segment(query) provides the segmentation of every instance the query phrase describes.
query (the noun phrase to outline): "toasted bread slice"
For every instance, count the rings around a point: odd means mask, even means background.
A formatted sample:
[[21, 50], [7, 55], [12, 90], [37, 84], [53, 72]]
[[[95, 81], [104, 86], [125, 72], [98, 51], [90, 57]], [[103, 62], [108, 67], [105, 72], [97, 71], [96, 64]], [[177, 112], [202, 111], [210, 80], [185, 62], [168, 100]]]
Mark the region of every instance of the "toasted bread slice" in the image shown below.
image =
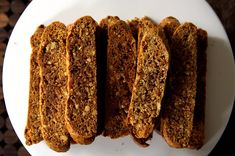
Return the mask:
[[108, 35], [107, 58], [107, 67], [106, 90], [106, 106], [105, 125], [104, 136], [108, 136], [112, 138], [116, 138], [130, 134], [129, 133], [129, 129], [126, 123], [126, 119], [131, 97], [131, 92], [133, 87], [133, 83], [135, 78], [136, 68], [136, 43], [129, 26], [123, 21], [119, 20], [108, 26]]
[[[134, 19], [130, 20], [127, 21], [129, 26], [130, 26], [132, 33], [137, 43], [138, 43], [139, 43], [138, 36], [139, 36], [141, 32], [142, 34], [143, 29], [140, 29], [140, 27], [144, 27], [144, 25], [149, 24], [151, 26], [156, 24], [149, 18], [148, 17], [144, 17], [140, 19], [135, 17]], [[142, 147], [148, 147], [149, 145], [149, 144], [145, 142], [152, 138], [152, 136], [147, 137], [149, 138], [136, 138], [135, 134], [131, 133], [134, 141], [136, 144]], [[140, 45], [136, 44], [137, 50], [137, 54], [138, 56], [139, 47], [139, 46]]]
[[128, 113], [128, 122], [132, 128], [132, 132], [136, 138], [148, 138], [152, 133], [155, 126], [155, 122], [156, 118], [159, 114], [161, 107], [161, 102], [164, 94], [165, 84], [166, 79], [169, 66], [169, 49], [167, 45], [163, 31], [161, 27], [155, 26], [151, 27], [147, 27], [142, 28], [143, 35], [140, 41], [138, 58], [137, 71], [133, 89], [132, 94], [131, 101]]
[[199, 29], [197, 31], [197, 85], [196, 100], [194, 112], [193, 127], [191, 137], [190, 136], [189, 148], [194, 148], [198, 149], [202, 147], [204, 139], [204, 133], [205, 115], [206, 93], [206, 71], [207, 65], [206, 67], [207, 61], [207, 56], [206, 52], [208, 41], [207, 37], [207, 33], [205, 30]]
[[[172, 36], [175, 30], [180, 26], [180, 22], [174, 17], [170, 16], [165, 18], [160, 22], [159, 26], [164, 30], [164, 31], [170, 50], [171, 48], [171, 44]], [[169, 88], [168, 84], [169, 86], [169, 77], [168, 75], [166, 82], [166, 87], [164, 95], [162, 102], [162, 107], [159, 115], [156, 121], [156, 127], [157, 133], [162, 134], [160, 133], [160, 129], [161, 123], [160, 125], [161, 119], [161, 117], [165, 109], [164, 107], [165, 107], [166, 100], [168, 96], [171, 96], [167, 94], [169, 94], [168, 88]], [[170, 71], [169, 69], [168, 72]], [[171, 50], [170, 51], [171, 53]]]
[[30, 59], [30, 85], [29, 92], [28, 111], [28, 115], [27, 124], [25, 130], [26, 145], [30, 145], [35, 144], [39, 142], [43, 139], [41, 133], [41, 120], [39, 112], [39, 93], [40, 77], [39, 72], [40, 74], [40, 69], [38, 63], [38, 52], [40, 47], [41, 39], [42, 34], [44, 30], [44, 26], [42, 25], [40, 26], [39, 26], [31, 37], [30, 42], [31, 40], [32, 53]]
[[107, 16], [107, 17], [102, 19], [99, 24], [102, 29], [104, 29], [104, 32], [105, 30], [108, 35], [108, 26], [111, 25], [111, 24], [116, 22], [120, 20], [118, 16]]
[[68, 57], [68, 73], [69, 83], [68, 87], [69, 93], [69, 97], [66, 108], [66, 113], [65, 117], [66, 121], [66, 125], [69, 132], [74, 141], [81, 144], [87, 144], [91, 143], [94, 139], [96, 135], [97, 131], [97, 67], [97, 60], [96, 53], [97, 55], [96, 46], [96, 33], [98, 24], [89, 16], [84, 16], [76, 21], [70, 28], [67, 38], [66, 46]]
[[40, 48], [38, 56], [38, 60], [40, 67], [40, 76], [41, 80], [40, 85], [40, 110], [42, 129], [42, 134], [43, 138], [46, 142], [50, 148], [58, 152], [64, 152], [68, 150], [70, 146], [69, 134], [66, 128], [65, 123], [65, 108], [67, 101], [68, 97], [67, 84], [68, 78], [67, 74], [66, 49], [66, 40], [67, 32], [66, 28], [64, 24], [59, 22], [54, 22], [46, 27], [42, 35]]
[[197, 27], [190, 23], [185, 23], [178, 27], [174, 32], [172, 37], [171, 50], [171, 65], [169, 75], [169, 96], [167, 98], [165, 109], [161, 119], [161, 131], [163, 136], [166, 141], [170, 146], [178, 148], [187, 147], [189, 143], [192, 132], [195, 103], [196, 92], [197, 70]]
[[174, 32], [180, 25], [180, 22], [174, 17], [170, 16], [165, 18], [160, 22], [159, 26], [161, 26], [164, 30], [167, 40], [168, 38], [168, 42], [169, 44], [171, 43], [171, 39]]
[[[107, 56], [108, 38], [108, 26], [117, 21], [120, 20], [119, 17], [115, 16], [107, 16], [101, 20], [99, 24], [100, 32], [100, 40], [97, 41], [99, 41], [100, 49], [99, 57], [100, 63], [99, 67], [100, 78], [99, 83], [100, 81], [100, 93], [99, 91], [100, 103], [101, 103], [99, 108], [100, 108], [99, 112], [100, 115], [98, 121], [98, 128], [99, 134], [103, 134], [105, 127], [105, 123], [106, 109], [103, 109], [107, 106], [105, 106], [106, 100], [106, 82], [107, 60]], [[106, 61], [103, 61], [104, 60]]]

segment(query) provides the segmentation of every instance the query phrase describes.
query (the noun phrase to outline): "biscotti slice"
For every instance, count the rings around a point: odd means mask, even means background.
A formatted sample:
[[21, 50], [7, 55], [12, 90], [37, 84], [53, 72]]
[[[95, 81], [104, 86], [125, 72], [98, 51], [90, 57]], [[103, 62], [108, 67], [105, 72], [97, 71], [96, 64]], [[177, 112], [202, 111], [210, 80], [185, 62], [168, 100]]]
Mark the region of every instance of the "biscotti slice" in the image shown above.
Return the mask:
[[[138, 54], [140, 43], [140, 41], [142, 37], [141, 38], [143, 31], [144, 33], [144, 30], [150, 27], [154, 27], [155, 23], [149, 18], [145, 16], [146, 17], [140, 18], [142, 19], [136, 18], [133, 19], [128, 21], [128, 23], [132, 31], [132, 33], [135, 39], [138, 44], [136, 45], [137, 47], [137, 56]], [[150, 136], [147, 138], [136, 138], [136, 137], [132, 132], [132, 135], [134, 142], [141, 146], [142, 147], [146, 147], [150, 145], [145, 142], [150, 139], [151, 139], [152, 136]]]
[[207, 37], [207, 33], [205, 30], [199, 29], [197, 31], [197, 85], [196, 100], [194, 112], [193, 127], [191, 137], [190, 136], [189, 148], [194, 148], [198, 149], [202, 147], [204, 139], [204, 132], [205, 114], [206, 94], [206, 71], [207, 65], [206, 67], [207, 60], [207, 56], [206, 52], [208, 41]]
[[68, 34], [66, 43], [66, 47], [68, 56], [68, 83], [69, 97], [66, 108], [66, 115], [65, 117], [66, 121], [66, 125], [69, 132], [74, 141], [81, 144], [90, 144], [94, 139], [96, 135], [97, 131], [97, 70], [97, 66], [96, 35], [98, 24], [89, 16], [84, 16], [76, 21], [72, 26], [71, 24]]
[[40, 78], [39, 74], [40, 70], [38, 63], [38, 53], [40, 45], [41, 39], [42, 34], [44, 30], [44, 26], [43, 25], [39, 26], [31, 37], [30, 42], [31, 40], [32, 53], [30, 59], [30, 85], [29, 92], [28, 109], [28, 113], [27, 124], [25, 130], [26, 145], [30, 145], [35, 144], [39, 142], [43, 139], [41, 133], [41, 123], [39, 111], [39, 90]]
[[161, 119], [161, 132], [163, 136], [166, 141], [170, 146], [178, 148], [187, 147], [189, 143], [192, 132], [194, 112], [196, 93], [197, 69], [197, 28], [191, 23], [185, 23], [178, 27], [175, 31], [172, 37], [171, 52], [171, 63], [169, 75], [169, 86], [168, 90], [169, 92], [166, 103], [164, 112]]
[[161, 108], [161, 104], [164, 93], [166, 79], [169, 66], [169, 49], [165, 41], [165, 37], [162, 29], [155, 25], [154, 27], [144, 30], [143, 36], [140, 42], [137, 67], [137, 71], [132, 93], [131, 101], [128, 113], [128, 123], [131, 125], [132, 129], [131, 129], [136, 138], [148, 138], [152, 133], [155, 126], [155, 121], [159, 114]]
[[129, 26], [123, 21], [119, 20], [108, 26], [108, 36], [107, 59], [107, 67], [106, 90], [106, 108], [105, 125], [104, 136], [108, 136], [112, 138], [116, 138], [130, 134], [129, 133], [129, 129], [126, 123], [126, 119], [131, 97], [131, 92], [133, 87], [133, 83], [135, 78], [136, 68], [136, 42], [133, 36]]
[[68, 78], [67, 74], [66, 49], [66, 41], [67, 31], [65, 25], [59, 22], [54, 22], [46, 27], [42, 36], [38, 59], [40, 67], [40, 76], [41, 80], [40, 85], [40, 110], [42, 129], [42, 134], [43, 138], [51, 149], [60, 152], [64, 152], [68, 150], [70, 146], [69, 134], [66, 128], [65, 123], [65, 108], [67, 101], [68, 97], [67, 84]]
[[[180, 27], [180, 22], [174, 17], [170, 16], [165, 18], [159, 23], [159, 25], [164, 31], [169, 47], [170, 49], [171, 45], [171, 42], [172, 36], [174, 32], [177, 28], [179, 25]], [[162, 107], [159, 115], [156, 121], [156, 127], [157, 133], [161, 134], [160, 133], [160, 127], [161, 117], [163, 113], [164, 108], [166, 101], [167, 98], [166, 97], [170, 96], [168, 92], [169, 85], [168, 80], [169, 82], [169, 77], [168, 75], [166, 82], [166, 87], [164, 95], [162, 102]], [[169, 73], [169, 70], [168, 71]]]
[[170, 16], [165, 18], [160, 22], [159, 26], [161, 26], [164, 30], [167, 40], [168, 38], [168, 42], [169, 44], [171, 43], [171, 39], [174, 32], [180, 25], [180, 22], [174, 17]]

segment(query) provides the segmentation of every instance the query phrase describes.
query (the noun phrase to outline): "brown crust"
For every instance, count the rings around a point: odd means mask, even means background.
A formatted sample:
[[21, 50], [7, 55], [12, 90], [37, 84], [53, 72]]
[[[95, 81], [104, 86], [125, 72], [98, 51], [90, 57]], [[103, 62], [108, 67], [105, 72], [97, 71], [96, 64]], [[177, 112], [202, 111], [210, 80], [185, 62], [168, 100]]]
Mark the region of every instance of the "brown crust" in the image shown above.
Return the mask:
[[[180, 22], [175, 17], [169, 16], [167, 17], [162, 20], [161, 21], [159, 25], [164, 31], [166, 38], [166, 39], [168, 43], [170, 49], [171, 45], [172, 36], [175, 30], [180, 26]], [[169, 85], [168, 80], [169, 82], [169, 77], [168, 75], [166, 82], [167, 80], [166, 84], [165, 91], [162, 104], [162, 110], [164, 110], [165, 105], [166, 101], [166, 98], [171, 95], [168, 92]], [[159, 116], [158, 117], [156, 121], [156, 127], [157, 133], [159, 133], [160, 135], [161, 117], [163, 113], [163, 111], [162, 111], [161, 111]], [[168, 72], [170, 71], [169, 69]], [[171, 54], [170, 55], [171, 57]]]
[[42, 129], [42, 134], [43, 138], [50, 148], [58, 152], [64, 152], [68, 150], [70, 146], [70, 142], [69, 135], [65, 126], [65, 119], [64, 121], [65, 113], [65, 107], [68, 97], [67, 86], [67, 82], [66, 55], [66, 51], [65, 47], [67, 32], [66, 28], [64, 24], [59, 22], [54, 22], [46, 27], [42, 36], [41, 41], [38, 60], [40, 67], [40, 75], [41, 79], [40, 86], [40, 109]]
[[144, 17], [140, 19], [138, 25], [137, 24], [138, 32], [138, 39], [137, 50], [137, 54], [139, 53], [140, 49], [141, 41], [143, 36], [146, 31], [148, 31], [148, 29], [153, 28], [156, 26], [156, 22], [155, 24], [149, 17], [145, 16]]
[[164, 30], [166, 37], [168, 40], [169, 44], [171, 43], [171, 39], [174, 32], [180, 25], [180, 22], [174, 17], [170, 16], [165, 18], [160, 22], [159, 26], [161, 26]]
[[94, 139], [96, 135], [97, 131], [97, 75], [96, 38], [96, 33], [98, 24], [89, 16], [84, 16], [76, 21], [70, 28], [67, 38], [66, 46], [68, 57], [68, 83], [69, 97], [66, 108], [66, 115], [65, 117], [66, 121], [66, 125], [69, 132], [74, 141], [81, 144], [90, 144]]
[[155, 122], [156, 118], [159, 114], [161, 106], [161, 102], [164, 94], [165, 84], [168, 69], [169, 65], [169, 50], [166, 45], [163, 30], [155, 25], [155, 26], [151, 27], [139, 28], [141, 29], [146, 29], [142, 31], [143, 35], [140, 41], [136, 78], [132, 92], [132, 96], [128, 114], [128, 122], [132, 127], [132, 132], [136, 138], [148, 138], [152, 133], [155, 126]]
[[138, 43], [138, 32], [140, 20], [139, 18], [135, 17], [135, 18], [129, 21], [129, 19], [127, 22], [131, 29], [133, 35], [137, 43]]
[[202, 147], [204, 139], [204, 133], [205, 115], [206, 93], [206, 71], [207, 65], [206, 67], [207, 60], [207, 56], [206, 52], [208, 41], [207, 37], [207, 33], [205, 30], [199, 29], [197, 31], [197, 87], [196, 100], [194, 114], [193, 126], [192, 133], [189, 144], [189, 148], [194, 148], [198, 149]]
[[39, 93], [40, 75], [39, 77], [40, 69], [38, 63], [38, 53], [40, 45], [41, 39], [42, 34], [44, 30], [44, 26], [42, 25], [40, 26], [39, 26], [31, 37], [30, 42], [31, 40], [32, 53], [30, 59], [30, 83], [29, 92], [28, 111], [28, 116], [27, 123], [24, 134], [26, 139], [26, 144], [29, 145], [35, 144], [39, 142], [43, 139], [41, 133], [41, 123], [39, 111]]
[[116, 22], [120, 20], [119, 17], [115, 16], [107, 16], [107, 17], [102, 19], [99, 24], [101, 28], [105, 30], [106, 32], [107, 34], [108, 32], [108, 26], [111, 25], [111, 24]]
[[197, 67], [197, 28], [191, 23], [185, 23], [176, 29], [172, 37], [171, 54], [171, 64], [169, 78], [169, 89], [170, 93], [167, 99], [166, 107], [163, 115], [161, 119], [161, 130], [162, 134], [166, 141], [169, 145], [178, 148], [183, 147], [187, 147], [189, 142], [192, 130], [193, 124], [193, 119], [195, 103], [196, 93]]
[[108, 37], [107, 60], [107, 68], [106, 91], [106, 108], [105, 127], [104, 136], [108, 136], [112, 138], [115, 138], [127, 135], [129, 134], [129, 128], [126, 124], [126, 118], [130, 102], [131, 96], [131, 92], [135, 76], [136, 68], [136, 43], [129, 26], [123, 21], [119, 20], [108, 26]]

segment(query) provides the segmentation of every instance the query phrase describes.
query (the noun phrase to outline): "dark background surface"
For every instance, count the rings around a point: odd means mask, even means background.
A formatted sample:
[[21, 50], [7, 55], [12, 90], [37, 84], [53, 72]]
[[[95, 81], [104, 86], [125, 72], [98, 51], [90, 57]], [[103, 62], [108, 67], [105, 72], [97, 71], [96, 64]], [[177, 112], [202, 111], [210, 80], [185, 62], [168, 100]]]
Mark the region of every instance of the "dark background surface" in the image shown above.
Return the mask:
[[[31, 0], [0, 0], [0, 67], [0, 74], [1, 72], [0, 79], [0, 113], [0, 156], [4, 155], [5, 156], [29, 156], [28, 152], [24, 148], [16, 135], [12, 127], [6, 111], [5, 106], [4, 99], [2, 93], [2, 68], [4, 55], [6, 46], [8, 42], [9, 37], [14, 26], [19, 17]], [[235, 50], [235, 0], [206, 0], [212, 7], [220, 19], [226, 31], [230, 41], [233, 51]], [[235, 156], [235, 142], [234, 144], [235, 136], [235, 109], [233, 108], [232, 114], [223, 135], [218, 143], [209, 156], [215, 156], [219, 155], [228, 156]]]

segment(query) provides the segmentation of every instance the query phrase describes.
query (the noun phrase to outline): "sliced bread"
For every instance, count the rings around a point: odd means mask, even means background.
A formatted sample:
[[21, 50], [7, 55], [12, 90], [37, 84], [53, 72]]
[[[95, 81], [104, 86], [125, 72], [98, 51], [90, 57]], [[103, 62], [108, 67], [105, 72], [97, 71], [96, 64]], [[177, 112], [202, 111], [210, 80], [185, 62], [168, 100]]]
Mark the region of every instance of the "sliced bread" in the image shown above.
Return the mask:
[[69, 97], [65, 111], [66, 113], [65, 117], [66, 121], [66, 126], [71, 136], [75, 142], [82, 144], [90, 144], [94, 139], [96, 135], [97, 131], [97, 67], [96, 34], [98, 24], [89, 16], [84, 16], [71, 25], [68, 34], [67, 38], [66, 47], [68, 58], [68, 85]]
[[30, 42], [31, 40], [32, 53], [30, 59], [30, 83], [29, 94], [28, 109], [28, 113], [27, 124], [25, 130], [26, 145], [30, 145], [35, 144], [39, 142], [43, 139], [41, 133], [41, 120], [39, 110], [40, 106], [39, 101], [39, 93], [40, 77], [39, 72], [40, 74], [40, 69], [38, 63], [38, 52], [40, 47], [41, 39], [42, 34], [44, 30], [44, 26], [42, 25], [40, 26], [39, 26], [31, 37]]
[[192, 132], [193, 124], [194, 113], [196, 92], [197, 70], [197, 27], [190, 23], [185, 23], [180, 26], [174, 31], [171, 42], [171, 63], [169, 75], [169, 81], [168, 96], [166, 102], [165, 109], [162, 115], [161, 122], [161, 132], [163, 136], [166, 141], [170, 146], [178, 148], [183, 147], [187, 147], [189, 143]]
[[140, 45], [138, 45], [139, 49], [137, 65], [137, 71], [133, 89], [132, 94], [131, 101], [128, 113], [128, 122], [131, 126], [131, 130], [136, 138], [148, 138], [152, 133], [155, 126], [155, 121], [159, 114], [161, 108], [161, 104], [164, 93], [166, 79], [169, 66], [169, 50], [163, 31], [159, 26], [153, 25], [149, 27], [148, 25], [144, 25], [140, 28], [141, 34], [141, 38], [139, 34], [139, 41]]
[[66, 49], [66, 39], [67, 33], [66, 26], [62, 23], [58, 22], [54, 22], [46, 27], [42, 35], [40, 48], [38, 56], [38, 60], [40, 67], [40, 76], [41, 80], [40, 85], [40, 110], [42, 129], [42, 134], [43, 138], [50, 148], [58, 152], [64, 152], [68, 150], [70, 146], [69, 134], [65, 125], [65, 109], [68, 97], [67, 84], [68, 78], [67, 74]]
[[125, 21], [118, 20], [108, 25], [108, 35], [107, 58], [107, 65], [106, 88], [106, 106], [105, 125], [104, 136], [108, 136], [112, 138], [116, 138], [130, 134], [129, 133], [129, 129], [126, 123], [126, 119], [131, 97], [131, 92], [133, 87], [133, 83], [135, 78], [136, 68], [136, 42], [133, 36], [130, 28]]
[[168, 42], [169, 44], [171, 43], [171, 39], [174, 32], [177, 28], [178, 27], [180, 26], [180, 22], [174, 17], [170, 16], [165, 18], [160, 22], [159, 26], [161, 26], [164, 30], [167, 40], [168, 38]]

